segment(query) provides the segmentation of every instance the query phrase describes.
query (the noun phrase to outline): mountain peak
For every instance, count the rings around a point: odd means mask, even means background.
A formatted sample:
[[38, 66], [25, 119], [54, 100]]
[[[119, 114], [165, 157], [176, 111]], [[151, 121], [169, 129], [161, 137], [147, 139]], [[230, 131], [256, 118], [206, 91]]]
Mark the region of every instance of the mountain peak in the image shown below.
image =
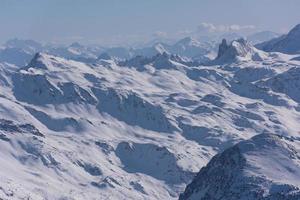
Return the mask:
[[179, 199], [222, 199], [226, 200], [245, 199], [299, 199], [300, 195], [299, 182], [300, 174], [297, 166], [300, 164], [299, 153], [297, 149], [299, 142], [273, 134], [266, 133], [255, 136], [249, 140], [243, 141], [219, 154], [212, 158], [206, 167], [202, 168], [191, 184], [188, 185], [185, 191]]
[[37, 53], [36, 53], [32, 59], [26, 67], [27, 68], [34, 68], [45, 69], [49, 68], [46, 66], [49, 66], [49, 62], [50, 62], [48, 58], [50, 56], [44, 53], [39, 52]]
[[263, 57], [265, 57], [264, 53], [258, 50], [253, 46], [246, 40], [242, 38], [233, 41], [229, 44], [228, 45], [226, 39], [223, 39], [220, 45], [219, 44], [219, 49], [218, 54], [216, 58], [213, 62], [214, 63], [223, 63], [234, 62], [238, 60], [252, 60], [256, 61], [259, 60], [263, 60]]
[[229, 47], [228, 43], [227, 45], [227, 40], [226, 39], [222, 39], [222, 41], [220, 45], [219, 44], [219, 48], [217, 58], [219, 58], [224, 55], [224, 54]]

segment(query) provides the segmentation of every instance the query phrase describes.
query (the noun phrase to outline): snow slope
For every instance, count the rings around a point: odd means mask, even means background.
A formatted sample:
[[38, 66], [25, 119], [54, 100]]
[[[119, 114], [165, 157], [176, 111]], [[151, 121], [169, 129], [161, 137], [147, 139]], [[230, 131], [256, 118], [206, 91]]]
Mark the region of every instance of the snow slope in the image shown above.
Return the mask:
[[251, 42], [253, 45], [265, 42], [275, 38], [277, 38], [281, 35], [280, 34], [270, 31], [260, 31], [262, 32], [258, 32], [247, 36], [247, 40]]
[[179, 195], [196, 174], [213, 156], [236, 143], [261, 133], [273, 133], [286, 136], [298, 137], [300, 127], [299, 122], [299, 98], [289, 88], [298, 89], [297, 75], [300, 62], [288, 55], [277, 53], [263, 54], [260, 59], [252, 59], [254, 49], [246, 42], [236, 41], [228, 48], [234, 58], [244, 58], [229, 62], [225, 59], [209, 66], [195, 65], [178, 56], [162, 53], [150, 58], [140, 58], [135, 62], [125, 62], [120, 66], [108, 56], [100, 56], [101, 62], [80, 62], [43, 53], [36, 54], [28, 65], [22, 68], [6, 63], [0, 63], [0, 181], [0, 199], [20, 199], [24, 198], [39, 199], [178, 199]]
[[243, 141], [219, 154], [212, 158], [206, 167], [202, 168], [193, 181], [189, 184], [184, 192], [179, 199], [190, 200], [196, 199], [225, 200], [246, 200], [266, 199], [295, 200], [300, 198], [300, 148], [300, 140], [286, 137], [282, 137], [271, 134], [260, 134], [248, 140]]
[[271, 40], [256, 45], [259, 49], [270, 52], [280, 52], [290, 54], [300, 54], [300, 24], [298, 24], [287, 34]]

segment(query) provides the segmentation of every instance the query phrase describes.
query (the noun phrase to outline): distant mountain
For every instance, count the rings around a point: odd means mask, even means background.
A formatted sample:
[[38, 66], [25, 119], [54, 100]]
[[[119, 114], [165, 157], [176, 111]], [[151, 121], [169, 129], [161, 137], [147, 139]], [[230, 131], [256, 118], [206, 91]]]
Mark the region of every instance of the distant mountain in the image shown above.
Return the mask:
[[6, 48], [0, 49], [0, 62], [4, 62], [16, 65], [21, 67], [27, 65], [33, 56], [34, 54], [25, 50], [19, 48], [7, 47]]
[[237, 40], [244, 37], [244, 36], [238, 33], [233, 32], [231, 33], [225, 33], [219, 36], [218, 39], [219, 43], [222, 39], [225, 39], [230, 42], [234, 41], [232, 40]]
[[253, 45], [267, 41], [271, 40], [272, 39], [277, 38], [281, 35], [280, 34], [270, 31], [260, 31], [262, 32], [258, 32], [247, 36], [247, 40], [253, 44]]
[[27, 65], [31, 59], [34, 55], [34, 54], [43, 50], [43, 46], [39, 43], [33, 40], [28, 40], [16, 39], [16, 38], [7, 41], [0, 50], [0, 62], [4, 62], [8, 63], [13, 64], [20, 67]]
[[80, 61], [87, 62], [90, 60], [96, 59], [102, 50], [101, 48], [93, 48], [83, 45], [80, 44], [76, 42], [68, 46], [59, 46], [61, 47], [49, 46], [48, 48], [44, 48], [44, 52], [57, 56], [75, 60]]
[[269, 52], [280, 52], [288, 54], [299, 54], [300, 52], [300, 24], [299, 24], [293, 28], [288, 34], [278, 37], [269, 41], [264, 42], [256, 45], [256, 47], [262, 50]]
[[139, 49], [135, 49], [134, 51], [134, 55], [137, 56], [152, 57], [158, 54], [169, 53], [169, 46], [167, 44], [161, 43], [157, 43], [152, 46]]
[[192, 59], [196, 57], [200, 57], [209, 53], [211, 49], [211, 47], [208, 43], [200, 42], [195, 39], [191, 37], [187, 37], [180, 40], [175, 43], [170, 45], [165, 43], [157, 43], [152, 46], [139, 49], [136, 49], [133, 51], [135, 56], [139, 56], [152, 57], [158, 54], [166, 53], [171, 54], [178, 55], [182, 57]]
[[179, 55], [183, 57], [190, 58], [198, 57], [199, 56], [208, 54], [210, 50], [211, 46], [210, 47], [208, 43], [203, 43], [198, 41], [194, 38], [190, 37], [187, 37], [180, 40], [173, 45], [169, 47], [169, 52], [173, 54]]
[[[165, 53], [177, 55], [190, 60], [195, 59], [198, 61], [207, 61], [209, 60], [207, 55], [213, 51], [213, 45], [208, 42], [200, 42], [195, 39], [190, 37], [186, 37], [178, 41], [173, 44], [169, 44], [161, 42], [159, 42], [140, 48], [123, 47], [119, 46], [113, 47], [88, 46], [75, 42], [70, 45], [55, 45], [51, 44], [43, 45], [36, 42], [32, 40], [21, 40], [17, 39], [9, 40], [0, 50], [1, 51], [9, 47], [11, 53], [10, 55], [6, 54], [4, 57], [14, 56], [12, 50], [13, 49], [17, 50], [18, 49], [23, 51], [33, 57], [35, 53], [42, 52], [56, 56], [74, 60], [87, 63], [93, 63], [97, 61], [97, 57], [104, 53], [116, 60], [127, 60], [133, 58], [137, 56], [141, 56], [150, 58], [156, 55]], [[13, 62], [15, 63], [24, 65], [24, 64], [30, 62], [27, 59], [26, 62]], [[3, 58], [2, 61], [6, 61]]]
[[192, 59], [204, 59], [203, 56], [209, 54], [213, 48], [211, 44], [206, 42], [200, 42], [195, 39], [190, 37], [187, 37], [180, 40], [173, 44], [160, 43], [156, 43], [151, 46], [140, 48], [128, 48], [120, 47], [108, 48], [104, 51], [112, 57], [118, 58], [122, 60], [129, 59], [133, 58], [137, 56], [141, 56], [150, 58], [156, 55], [165, 53], [177, 55], [185, 58]]
[[134, 55], [134, 50], [132, 48], [120, 47], [111, 47], [113, 48], [108, 48], [103, 51], [109, 55], [109, 56], [119, 59], [123, 60], [132, 58]]
[[300, 153], [299, 149], [300, 145], [300, 141], [269, 134], [263, 134], [252, 137], [250, 140], [243, 141], [219, 154], [213, 157], [209, 163], [204, 167], [200, 171], [191, 183], [187, 187], [179, 199], [182, 200], [236, 200], [244, 199], [251, 200], [296, 200], [300, 199]]
[[155, 68], [156, 69], [178, 69], [186, 67], [192, 64], [192, 63], [184, 59], [177, 55], [172, 55], [165, 52], [161, 53], [159, 53], [152, 57], [151, 58], [142, 56], [137, 56], [131, 59], [118, 63], [122, 66], [133, 67], [139, 70], [144, 70], [147, 66], [151, 66]]
[[40, 51], [42, 51], [43, 47], [42, 44], [39, 43], [33, 40], [24, 40], [15, 38], [15, 39], [8, 40], [4, 45], [4, 46], [8, 48], [23, 49], [21, 50], [28, 52], [26, 53], [32, 54], [36, 53]]

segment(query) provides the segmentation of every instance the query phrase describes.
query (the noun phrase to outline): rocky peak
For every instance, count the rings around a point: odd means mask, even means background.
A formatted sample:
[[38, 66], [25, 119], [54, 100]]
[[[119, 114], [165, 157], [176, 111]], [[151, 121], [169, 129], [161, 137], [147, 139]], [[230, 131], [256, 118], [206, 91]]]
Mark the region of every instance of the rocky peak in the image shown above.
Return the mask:
[[215, 64], [234, 62], [238, 60], [255, 60], [253, 61], [261, 60], [265, 57], [265, 53], [258, 50], [254, 47], [246, 40], [242, 38], [241, 39], [235, 40], [228, 44], [227, 43], [226, 39], [223, 39], [221, 44], [219, 46], [218, 56], [216, 58], [213, 62]]
[[45, 58], [45, 54], [41, 53], [36, 53], [32, 59], [27, 66], [27, 68], [31, 68], [30, 67], [34, 68], [47, 69], [47, 64], [45, 60], [46, 60]]
[[227, 43], [226, 39], [223, 39], [220, 45], [219, 46], [218, 54], [217, 58], [220, 58], [223, 54], [224, 56], [224, 54], [229, 47], [229, 45]]

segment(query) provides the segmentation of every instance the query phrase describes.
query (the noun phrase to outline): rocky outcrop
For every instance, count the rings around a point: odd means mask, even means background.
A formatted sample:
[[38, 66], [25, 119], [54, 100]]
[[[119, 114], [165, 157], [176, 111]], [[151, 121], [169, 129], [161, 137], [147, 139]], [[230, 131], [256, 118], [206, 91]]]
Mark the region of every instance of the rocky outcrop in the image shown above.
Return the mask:
[[187, 187], [183, 194], [180, 195], [180, 200], [236, 200], [241, 199], [254, 200], [258, 199], [265, 200], [277, 199], [284, 200], [295, 200], [300, 198], [300, 166], [299, 141], [271, 134], [262, 134], [254, 137], [249, 140], [243, 141], [219, 154], [212, 158], [206, 167], [203, 167], [195, 178]]

